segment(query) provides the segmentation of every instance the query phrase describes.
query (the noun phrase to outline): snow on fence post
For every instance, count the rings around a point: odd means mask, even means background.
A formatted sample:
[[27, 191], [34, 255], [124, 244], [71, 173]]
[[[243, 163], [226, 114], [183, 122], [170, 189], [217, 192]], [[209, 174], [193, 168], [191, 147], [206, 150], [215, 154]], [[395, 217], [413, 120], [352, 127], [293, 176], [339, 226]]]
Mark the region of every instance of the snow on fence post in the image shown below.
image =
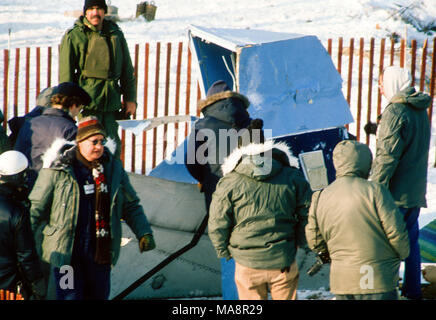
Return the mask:
[[16, 48], [15, 53], [15, 65], [14, 84], [14, 104], [13, 115], [16, 116], [18, 115], [18, 89], [19, 79], [20, 53], [20, 49], [18, 48]]
[[[171, 43], [167, 43], [167, 49], [166, 70], [165, 92], [164, 109], [164, 116], [168, 116], [169, 114], [169, 90], [170, 78], [171, 58], [171, 54], [172, 48]], [[162, 155], [162, 159], [166, 158], [167, 147], [167, 143], [168, 137], [167, 138], [168, 130], [168, 124], [164, 124], [163, 129], [163, 140]]]
[[362, 95], [363, 69], [364, 47], [364, 39], [360, 37], [359, 54], [359, 59], [358, 80], [358, 91], [357, 104], [356, 135], [357, 140], [360, 141], [361, 116], [362, 102]]
[[[385, 38], [382, 38], [380, 44], [380, 49], [379, 68], [379, 73], [378, 78], [383, 73], [384, 65], [385, 45]], [[377, 85], [377, 91], [378, 95], [377, 102], [377, 118], [381, 113], [381, 108], [382, 96], [378, 87]]]
[[[354, 46], [354, 38], [351, 38], [350, 41], [349, 49], [348, 53], [349, 57], [348, 70], [347, 92], [347, 94], [346, 99], [349, 106], [351, 106], [351, 99], [352, 79], [352, 70], [353, 66]], [[349, 129], [349, 125], [347, 123], [345, 126], [347, 129], [348, 130]]]
[[401, 39], [400, 50], [400, 67], [403, 68], [404, 68], [405, 64], [405, 39]]
[[2, 126], [3, 124], [4, 129], [8, 128], [7, 127], [8, 113], [8, 82], [9, 74], [8, 76], [9, 64], [9, 51], [8, 49], [4, 49], [4, 68], [3, 89], [3, 110], [4, 120]]
[[395, 39], [393, 38], [391, 38], [390, 56], [390, 66], [394, 65], [395, 49]]
[[417, 42], [414, 38], [411, 42], [411, 74], [412, 80], [411, 85], [414, 86], [415, 84], [416, 63], [416, 58]]
[[52, 47], [48, 47], [47, 50], [47, 87], [51, 87], [51, 82], [52, 64]]
[[[176, 81], [175, 102], [175, 115], [181, 114], [180, 113], [180, 101], [181, 69], [182, 59], [183, 43], [179, 41], [178, 48], [177, 62]], [[177, 148], [179, 140], [179, 124], [177, 121], [175, 124], [175, 133], [174, 142], [175, 148]]]
[[[148, 114], [148, 90], [149, 82], [148, 84], [149, 62], [149, 51], [150, 53], [149, 43], [145, 43], [144, 64], [144, 82], [143, 105], [143, 118], [146, 119]], [[147, 151], [147, 132], [143, 131], [142, 137], [143, 141], [142, 146], [142, 161], [141, 172], [144, 176], [146, 173], [146, 164], [147, 156], [146, 158]]]
[[26, 50], [26, 65], [25, 70], [26, 68], [25, 81], [25, 113], [26, 115], [29, 111], [29, 104], [30, 84], [30, 47], [27, 47]]
[[[156, 61], [155, 82], [155, 86], [154, 107], [154, 117], [158, 117], [158, 111], [159, 89], [159, 80], [160, 58], [160, 53], [161, 43], [157, 41], [156, 48]], [[157, 158], [156, 160], [157, 154], [156, 150], [157, 144], [157, 128], [153, 128], [153, 147], [152, 151], [153, 155], [152, 162], [152, 168], [156, 167]]]
[[[185, 114], [190, 114], [190, 101], [191, 81], [191, 70], [192, 58], [192, 54], [190, 49], [188, 45], [187, 54], [187, 72], [186, 91], [186, 95], [185, 110]], [[186, 124], [185, 127], [185, 138], [188, 134], [188, 124]]]
[[41, 61], [40, 47], [37, 47], [36, 50], [36, 92], [35, 99], [37, 98], [40, 92], [40, 85], [41, 71]]
[[424, 91], [425, 87], [425, 78], [426, 68], [427, 50], [427, 45], [428, 43], [427, 38], [424, 42], [424, 43], [422, 51], [421, 68], [420, 87], [419, 91]]
[[337, 69], [338, 73], [341, 75], [342, 66], [342, 62], [343, 46], [343, 39], [341, 36], [338, 41], [338, 46]]
[[[368, 83], [368, 87], [367, 108], [367, 117], [366, 119], [368, 124], [371, 120], [372, 96], [373, 71], [374, 67], [374, 55], [375, 39], [372, 37], [370, 40], [370, 47], [369, 64]], [[370, 139], [370, 135], [366, 133], [366, 144], [369, 145]]]

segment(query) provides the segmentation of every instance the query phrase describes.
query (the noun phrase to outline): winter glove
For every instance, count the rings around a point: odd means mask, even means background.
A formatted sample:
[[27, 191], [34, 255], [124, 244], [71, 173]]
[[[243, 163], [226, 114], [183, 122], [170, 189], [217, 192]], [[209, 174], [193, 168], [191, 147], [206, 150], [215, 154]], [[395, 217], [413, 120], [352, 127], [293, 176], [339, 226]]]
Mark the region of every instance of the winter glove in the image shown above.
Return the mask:
[[139, 249], [140, 253], [147, 251], [153, 250], [156, 246], [153, 235], [149, 234], [145, 234], [147, 235], [142, 236], [139, 241]]
[[373, 134], [375, 135], [377, 131], [377, 124], [372, 122], [368, 122], [364, 127], [364, 131], [365, 131], [367, 135]]
[[431, 265], [427, 265], [422, 272], [424, 279], [431, 283], [436, 283], [436, 266]]
[[44, 300], [47, 292], [46, 283], [43, 277], [31, 283], [31, 288], [33, 297], [37, 300]]

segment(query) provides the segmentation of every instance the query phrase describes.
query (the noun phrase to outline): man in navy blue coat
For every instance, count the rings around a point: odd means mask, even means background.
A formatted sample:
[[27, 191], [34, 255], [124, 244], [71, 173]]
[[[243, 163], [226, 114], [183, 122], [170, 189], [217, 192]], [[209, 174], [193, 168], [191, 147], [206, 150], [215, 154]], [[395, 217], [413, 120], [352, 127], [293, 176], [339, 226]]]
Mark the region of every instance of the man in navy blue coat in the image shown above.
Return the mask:
[[14, 149], [25, 154], [29, 161], [29, 170], [28, 174], [29, 182], [29, 187], [31, 190], [43, 163], [42, 156], [57, 138], [63, 138], [71, 142], [76, 137], [77, 129], [75, 118], [80, 112], [83, 106], [89, 104], [91, 101], [90, 95], [78, 85], [70, 82], [64, 82], [54, 88], [50, 100], [51, 104], [51, 108], [45, 108], [40, 116], [35, 117], [25, 122], [20, 130], [15, 144]]

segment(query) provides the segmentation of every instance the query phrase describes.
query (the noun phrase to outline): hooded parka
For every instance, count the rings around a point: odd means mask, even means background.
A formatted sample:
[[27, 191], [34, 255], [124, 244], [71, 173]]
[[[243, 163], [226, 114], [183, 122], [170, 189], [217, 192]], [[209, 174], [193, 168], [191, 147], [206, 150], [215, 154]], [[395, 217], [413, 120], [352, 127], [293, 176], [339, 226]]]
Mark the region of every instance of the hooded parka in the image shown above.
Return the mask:
[[24, 122], [20, 130], [15, 144], [14, 149], [23, 153], [29, 159], [29, 171], [28, 173], [29, 187], [32, 188], [39, 171], [42, 167], [42, 157], [56, 139], [61, 138], [70, 141], [75, 139], [77, 131], [76, 121], [71, 117], [67, 111], [55, 108], [47, 108], [43, 110], [41, 115], [33, 117]]
[[336, 171], [336, 180], [322, 191], [314, 192], [309, 213], [308, 223], [305, 230], [309, 248], [319, 253], [328, 250], [331, 259], [330, 278], [331, 291], [336, 294], [369, 294], [389, 292], [395, 290], [398, 280], [398, 272], [401, 261], [409, 255], [409, 247], [408, 236], [405, 223], [402, 216], [394, 202], [390, 193], [384, 186], [367, 180], [372, 160], [371, 152], [366, 145], [353, 141], [342, 141], [335, 148], [333, 154], [333, 161]]
[[[71, 164], [75, 156], [75, 146], [65, 140], [57, 140], [47, 152], [44, 158], [44, 163], [29, 198], [31, 202], [31, 219], [32, 229], [35, 235], [37, 247], [41, 252], [42, 259], [55, 267], [71, 264], [71, 260], [78, 217], [80, 192], [78, 183]], [[116, 264], [119, 256], [121, 240], [121, 218], [125, 221], [139, 240], [144, 234], [153, 234], [138, 198], [120, 161], [114, 158], [111, 152], [105, 147], [103, 166], [110, 195], [110, 222], [112, 266]]]
[[92, 98], [91, 104], [84, 107], [85, 111], [111, 112], [118, 111], [121, 107], [121, 94], [125, 101], [136, 102], [136, 89], [134, 72], [127, 43], [121, 30], [114, 22], [104, 19], [103, 28], [100, 32], [82, 15], [75, 23], [73, 28], [67, 31], [61, 42], [59, 61], [59, 82], [74, 82], [83, 88]]
[[417, 91], [411, 86], [394, 95], [382, 115], [377, 134], [376, 155], [372, 167], [370, 179], [382, 184], [390, 190], [397, 206], [405, 208], [427, 207], [426, 200], [427, 173], [430, 137], [430, 125], [427, 110], [430, 105], [431, 96]]
[[224, 176], [219, 182], [213, 195], [212, 200], [208, 225], [208, 233], [219, 258], [232, 258], [238, 263], [249, 268], [260, 269], [279, 269], [290, 266], [294, 262], [297, 248], [306, 244], [304, 230], [307, 220], [307, 213], [310, 203], [312, 193], [309, 185], [301, 172], [297, 169], [298, 161], [290, 152], [286, 145], [269, 140], [262, 144], [252, 144], [236, 149], [225, 161], [222, 167]]

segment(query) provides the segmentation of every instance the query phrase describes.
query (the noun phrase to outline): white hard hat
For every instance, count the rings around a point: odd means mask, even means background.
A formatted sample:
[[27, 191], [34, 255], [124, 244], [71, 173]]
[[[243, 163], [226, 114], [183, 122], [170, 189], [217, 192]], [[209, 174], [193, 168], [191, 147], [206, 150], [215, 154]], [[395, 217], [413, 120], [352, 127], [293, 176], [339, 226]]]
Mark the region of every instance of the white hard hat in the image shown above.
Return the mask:
[[0, 155], [0, 176], [8, 176], [17, 174], [27, 169], [28, 165], [28, 161], [25, 155], [21, 152], [12, 150], [13, 151], [6, 151]]

